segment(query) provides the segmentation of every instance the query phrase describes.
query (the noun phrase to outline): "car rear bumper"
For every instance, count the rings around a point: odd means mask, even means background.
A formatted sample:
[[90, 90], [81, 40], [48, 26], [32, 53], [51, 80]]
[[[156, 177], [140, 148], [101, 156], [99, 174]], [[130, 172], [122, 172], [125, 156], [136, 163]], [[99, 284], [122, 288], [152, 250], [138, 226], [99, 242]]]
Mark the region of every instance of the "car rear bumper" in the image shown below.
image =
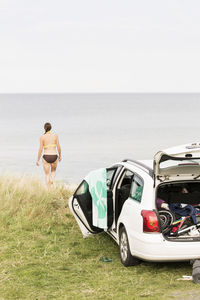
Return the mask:
[[196, 259], [200, 259], [200, 241], [196, 242], [197, 241], [169, 241], [165, 239], [162, 234], [147, 234], [143, 233], [141, 238], [137, 237], [139, 238], [129, 236], [129, 241], [131, 253], [135, 256], [145, 260], [154, 261], [176, 261]]

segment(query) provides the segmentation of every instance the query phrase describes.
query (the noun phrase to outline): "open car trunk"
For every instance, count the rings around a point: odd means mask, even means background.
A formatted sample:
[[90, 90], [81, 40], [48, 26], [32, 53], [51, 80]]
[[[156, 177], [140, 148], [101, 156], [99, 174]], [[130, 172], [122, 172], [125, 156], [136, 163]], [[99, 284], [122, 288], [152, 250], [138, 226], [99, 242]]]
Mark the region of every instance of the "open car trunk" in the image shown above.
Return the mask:
[[164, 237], [169, 240], [174, 241], [180, 240], [189, 241], [200, 241], [200, 180], [188, 180], [186, 181], [164, 182], [159, 185], [157, 189], [156, 202], [156, 207], [158, 212], [160, 223], [160, 227]]
[[166, 149], [167, 150], [157, 152], [154, 157], [154, 186], [158, 186], [162, 182], [181, 180], [196, 179], [200, 177], [200, 144], [193, 144], [189, 145], [184, 145], [172, 148]]

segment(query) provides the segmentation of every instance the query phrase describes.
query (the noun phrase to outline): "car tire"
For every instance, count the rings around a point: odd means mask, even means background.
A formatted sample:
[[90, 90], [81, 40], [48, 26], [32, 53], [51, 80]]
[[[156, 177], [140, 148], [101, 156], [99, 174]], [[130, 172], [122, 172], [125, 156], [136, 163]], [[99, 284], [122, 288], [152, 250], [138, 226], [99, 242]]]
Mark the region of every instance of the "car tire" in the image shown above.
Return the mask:
[[125, 227], [123, 227], [120, 229], [119, 240], [120, 256], [122, 264], [127, 267], [130, 266], [135, 266], [139, 264], [140, 262], [141, 261], [137, 258], [131, 255], [128, 239], [127, 233]]

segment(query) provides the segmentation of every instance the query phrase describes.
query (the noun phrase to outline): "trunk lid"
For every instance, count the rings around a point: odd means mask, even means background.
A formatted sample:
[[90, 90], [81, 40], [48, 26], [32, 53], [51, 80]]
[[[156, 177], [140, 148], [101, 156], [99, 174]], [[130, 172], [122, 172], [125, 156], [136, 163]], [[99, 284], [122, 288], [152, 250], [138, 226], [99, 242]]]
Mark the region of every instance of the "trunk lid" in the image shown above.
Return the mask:
[[157, 152], [154, 157], [154, 166], [155, 186], [163, 182], [178, 180], [187, 180], [196, 179], [200, 177], [200, 143], [195, 143], [191, 144], [187, 144], [167, 149], [166, 150]]

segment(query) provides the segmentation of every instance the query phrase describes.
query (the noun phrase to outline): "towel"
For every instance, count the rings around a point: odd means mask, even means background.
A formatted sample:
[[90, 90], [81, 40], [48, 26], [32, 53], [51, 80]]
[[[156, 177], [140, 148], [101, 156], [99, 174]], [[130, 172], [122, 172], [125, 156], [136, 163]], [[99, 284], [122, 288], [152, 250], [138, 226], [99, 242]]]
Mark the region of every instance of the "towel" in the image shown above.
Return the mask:
[[106, 183], [107, 179], [107, 173], [105, 168], [101, 168], [101, 169], [96, 170], [89, 173], [85, 178], [85, 179], [89, 186], [89, 190], [92, 198], [92, 214], [93, 226], [104, 229], [106, 232], [107, 228], [107, 187]]

